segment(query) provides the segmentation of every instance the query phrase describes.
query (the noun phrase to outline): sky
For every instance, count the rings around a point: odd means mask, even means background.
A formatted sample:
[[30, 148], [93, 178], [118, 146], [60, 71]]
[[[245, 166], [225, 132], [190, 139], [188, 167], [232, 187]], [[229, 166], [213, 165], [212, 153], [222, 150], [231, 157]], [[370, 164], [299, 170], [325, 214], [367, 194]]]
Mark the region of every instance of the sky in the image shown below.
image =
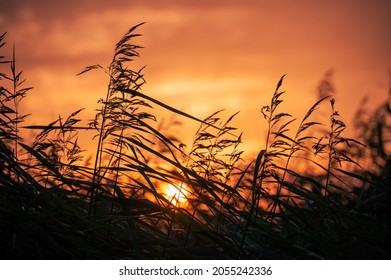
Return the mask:
[[[317, 99], [317, 86], [327, 71], [333, 69], [332, 80], [336, 89], [336, 106], [345, 122], [349, 124], [363, 97], [368, 96], [373, 107], [387, 97], [391, 63], [391, 2], [387, 0], [342, 0], [338, 1], [282, 0], [249, 0], [245, 1], [219, 0], [127, 1], [123, 0], [101, 1], [0, 0], [0, 33], [7, 32], [8, 47], [16, 44], [17, 66], [27, 80], [25, 84], [34, 88], [22, 105], [23, 112], [33, 114], [26, 120], [27, 124], [46, 124], [61, 115], [66, 116], [80, 108], [86, 108], [83, 117], [93, 118], [94, 110], [98, 108], [97, 99], [105, 97], [107, 77], [99, 72], [75, 76], [87, 66], [97, 64], [107, 67], [112, 58], [114, 46], [130, 27], [142, 22], [147, 22], [137, 30], [143, 35], [134, 42], [143, 46], [140, 58], [134, 62], [134, 71], [146, 65], [143, 72], [148, 83], [141, 89], [144, 93], [203, 119], [218, 109], [223, 109], [226, 117], [240, 111], [234, 123], [244, 132], [243, 140], [249, 149], [261, 149], [266, 127], [259, 109], [268, 104], [280, 77], [286, 74], [282, 88], [285, 92], [283, 109], [300, 119]], [[190, 142], [197, 126], [185, 124], [179, 132], [186, 140]]]

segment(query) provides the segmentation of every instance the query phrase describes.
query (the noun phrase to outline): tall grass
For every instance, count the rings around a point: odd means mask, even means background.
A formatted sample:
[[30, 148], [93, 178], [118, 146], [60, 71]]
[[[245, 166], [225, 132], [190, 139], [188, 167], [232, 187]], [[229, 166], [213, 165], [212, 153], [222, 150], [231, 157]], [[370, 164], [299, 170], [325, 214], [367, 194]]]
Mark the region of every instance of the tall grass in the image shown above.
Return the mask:
[[[109, 79], [105, 97], [99, 101], [100, 108], [87, 126], [81, 125], [78, 109], [68, 117], [56, 120], [47, 125], [23, 127], [39, 131], [34, 142], [29, 146], [20, 138], [19, 131], [23, 118], [17, 105], [31, 88], [21, 88], [21, 73], [16, 72], [15, 53], [10, 61], [1, 56], [1, 63], [5, 68], [1, 75], [0, 207], [2, 223], [0, 234], [3, 258], [60, 259], [346, 259], [389, 258], [391, 253], [388, 213], [379, 211], [389, 203], [380, 197], [390, 194], [386, 187], [389, 177], [378, 170], [365, 170], [363, 162], [370, 158], [362, 155], [366, 151], [387, 153], [385, 147], [380, 151], [379, 146], [385, 145], [384, 134], [389, 135], [389, 127], [383, 126], [382, 136], [376, 145], [368, 144], [364, 134], [360, 139], [368, 146], [362, 145], [358, 139], [344, 137], [345, 125], [336, 108], [336, 100], [324, 94], [303, 116], [299, 122], [288, 113], [279, 111], [285, 93], [282, 89], [284, 76], [278, 82], [269, 105], [260, 106], [260, 118], [264, 118], [267, 131], [265, 145], [253, 158], [244, 158], [241, 147], [242, 135], [239, 129], [231, 125], [237, 113], [224, 118], [225, 110], [218, 111], [203, 119], [186, 113], [143, 93], [141, 88], [145, 82], [142, 69], [132, 70], [132, 63], [139, 55], [141, 47], [133, 43], [140, 34], [135, 33], [142, 23], [131, 28], [115, 46], [112, 62], [107, 68], [97, 64], [86, 68], [80, 74], [95, 70], [104, 71]], [[177, 118], [185, 118], [199, 124], [193, 143], [188, 147], [181, 142], [179, 137], [164, 129], [164, 124], [153, 114], [157, 107], [174, 116], [173, 122], [167, 125], [178, 125]], [[94, 131], [97, 139], [94, 155], [93, 163], [82, 157], [85, 153], [78, 140], [86, 130]], [[328, 104], [330, 115], [328, 127], [318, 120], [317, 109]], [[176, 187], [180, 193], [170, 197], [163, 190], [169, 185]], [[363, 119], [359, 126], [377, 127], [378, 118], [370, 121]], [[379, 168], [389, 163], [388, 154]], [[186, 201], [179, 204], [179, 196], [186, 196]], [[5, 35], [0, 37], [1, 47], [5, 44]]]

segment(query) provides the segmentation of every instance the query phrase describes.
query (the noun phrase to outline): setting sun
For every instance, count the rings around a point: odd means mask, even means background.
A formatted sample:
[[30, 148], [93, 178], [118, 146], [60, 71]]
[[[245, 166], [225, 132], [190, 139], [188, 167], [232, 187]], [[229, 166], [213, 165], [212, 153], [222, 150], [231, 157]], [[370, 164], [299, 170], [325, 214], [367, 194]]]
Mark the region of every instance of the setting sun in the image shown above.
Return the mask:
[[183, 204], [187, 202], [188, 189], [186, 185], [183, 183], [180, 183], [176, 184], [167, 184], [164, 190], [164, 194], [166, 198], [172, 202], [174, 204], [178, 204], [179, 202], [179, 206], [183, 206]]

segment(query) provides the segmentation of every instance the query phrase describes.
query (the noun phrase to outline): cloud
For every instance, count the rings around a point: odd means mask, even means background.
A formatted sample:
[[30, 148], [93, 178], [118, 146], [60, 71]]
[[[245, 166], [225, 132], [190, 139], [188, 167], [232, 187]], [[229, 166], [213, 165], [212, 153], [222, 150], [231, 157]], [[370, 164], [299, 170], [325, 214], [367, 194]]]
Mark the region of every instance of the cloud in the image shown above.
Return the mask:
[[[225, 0], [211, 1], [182, 0], [166, 1], [122, 1], [53, 1], [3, 0], [0, 4], [0, 26], [8, 32], [9, 43], [15, 39], [19, 64], [38, 93], [32, 98], [54, 100], [53, 94], [62, 94], [61, 102], [78, 110], [77, 104], [66, 100], [80, 96], [80, 107], [96, 106], [94, 93], [104, 90], [105, 78], [87, 75], [83, 86], [79, 80], [73, 81], [74, 76], [86, 66], [98, 63], [107, 66], [111, 60], [114, 46], [128, 28], [143, 21], [148, 22], [137, 31], [144, 35], [135, 42], [145, 47], [141, 52], [141, 57], [130, 66], [136, 69], [146, 65], [145, 73], [150, 94], [167, 102], [184, 103], [179, 107], [195, 108], [207, 100], [210, 106], [202, 106], [202, 110], [211, 110], [239, 106], [256, 110], [254, 101], [251, 97], [270, 94], [281, 75], [287, 73], [287, 89], [296, 97], [291, 100], [297, 109], [311, 103], [317, 83], [325, 71], [333, 67], [336, 71], [337, 89], [344, 106], [353, 114], [350, 93], [366, 94], [369, 89], [376, 91], [379, 83], [385, 81], [391, 58], [391, 20], [389, 16], [390, 2], [385, 0], [373, 1], [368, 0], [318, 1], [301, 0], [297, 1], [230, 1]], [[29, 99], [34, 114], [57, 114], [65, 109], [54, 105], [39, 109], [37, 99]], [[187, 97], [183, 98], [179, 93], [187, 88]]]

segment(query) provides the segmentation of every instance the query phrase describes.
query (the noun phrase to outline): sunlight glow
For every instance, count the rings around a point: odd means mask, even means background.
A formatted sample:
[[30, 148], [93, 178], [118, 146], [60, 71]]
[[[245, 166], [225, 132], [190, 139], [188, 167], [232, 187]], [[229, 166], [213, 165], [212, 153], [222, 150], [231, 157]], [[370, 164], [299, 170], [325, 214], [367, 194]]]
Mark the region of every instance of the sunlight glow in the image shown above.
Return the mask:
[[187, 187], [184, 183], [180, 183], [176, 184], [167, 184], [167, 185], [164, 190], [164, 196], [174, 204], [174, 205], [182, 207], [187, 203], [188, 188]]

